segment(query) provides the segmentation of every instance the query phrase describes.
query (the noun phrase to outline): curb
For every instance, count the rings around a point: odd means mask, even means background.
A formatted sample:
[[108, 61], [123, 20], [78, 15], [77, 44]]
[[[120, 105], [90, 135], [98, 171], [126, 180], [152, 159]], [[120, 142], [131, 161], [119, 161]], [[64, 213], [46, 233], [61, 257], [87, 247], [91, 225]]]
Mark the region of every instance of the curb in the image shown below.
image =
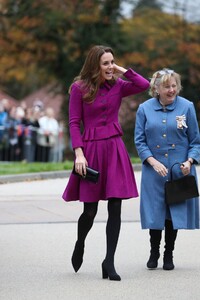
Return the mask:
[[[2, 184], [18, 182], [30, 181], [41, 180], [60, 178], [67, 178], [70, 176], [71, 172], [71, 170], [68, 170], [64, 171], [51, 171], [47, 172], [29, 173], [20, 174], [10, 175], [4, 175], [0, 176], [0, 184]], [[134, 171], [141, 171], [141, 164], [133, 164]]]
[[60, 178], [66, 178], [70, 176], [71, 171], [50, 171], [48, 172], [30, 173], [19, 174], [11, 175], [6, 175], [0, 176], [0, 184], [12, 183], [17, 182], [31, 181], [42, 180]]

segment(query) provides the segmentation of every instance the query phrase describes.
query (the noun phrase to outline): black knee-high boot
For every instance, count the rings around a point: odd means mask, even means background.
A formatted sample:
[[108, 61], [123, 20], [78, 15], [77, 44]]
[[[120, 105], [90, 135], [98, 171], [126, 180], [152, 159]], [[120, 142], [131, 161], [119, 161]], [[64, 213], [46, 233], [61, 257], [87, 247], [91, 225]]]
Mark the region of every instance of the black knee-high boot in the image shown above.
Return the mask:
[[82, 264], [84, 251], [85, 240], [88, 233], [92, 227], [97, 211], [98, 206], [98, 202], [94, 202], [96, 203], [84, 203], [84, 210], [80, 217], [78, 221], [78, 235], [74, 250], [71, 259], [73, 267], [76, 273], [79, 270]]
[[178, 230], [174, 230], [173, 227], [172, 221], [168, 220], [166, 220], [165, 223], [165, 248], [163, 262], [163, 269], [166, 270], [173, 270], [175, 266], [174, 267], [173, 258], [173, 252], [177, 235]]
[[114, 265], [114, 257], [118, 241], [121, 225], [121, 199], [117, 199], [113, 198], [114, 199], [109, 199], [108, 204], [108, 219], [106, 229], [106, 234], [107, 248], [106, 255], [105, 259], [102, 264], [102, 276], [105, 280], [105, 278], [109, 278], [111, 280], [120, 281], [121, 279], [119, 275], [116, 272]]
[[162, 230], [155, 230], [151, 229], [149, 230], [150, 238], [150, 244], [151, 246], [150, 255], [149, 259], [147, 263], [147, 266], [149, 269], [153, 269], [157, 268], [158, 264], [158, 260], [160, 256], [160, 251], [159, 253], [161, 239], [162, 235]]

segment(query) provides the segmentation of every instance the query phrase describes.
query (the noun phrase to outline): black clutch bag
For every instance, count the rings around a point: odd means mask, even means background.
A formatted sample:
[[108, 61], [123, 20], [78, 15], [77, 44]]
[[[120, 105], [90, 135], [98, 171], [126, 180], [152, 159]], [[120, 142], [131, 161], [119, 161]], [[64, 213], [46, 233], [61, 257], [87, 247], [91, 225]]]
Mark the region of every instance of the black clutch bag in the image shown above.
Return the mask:
[[198, 197], [199, 195], [198, 189], [196, 181], [195, 176], [191, 175], [184, 176], [180, 178], [176, 179], [173, 180], [172, 171], [172, 169], [175, 164], [179, 164], [178, 162], [171, 166], [170, 173], [171, 180], [165, 182], [165, 200], [167, 204], [175, 204], [183, 202], [188, 199], [195, 198], [193, 197]]
[[97, 183], [99, 178], [99, 173], [98, 171], [93, 169], [89, 167], [86, 167], [86, 175], [84, 176], [82, 176], [75, 171], [75, 167], [74, 167], [72, 172], [73, 174], [78, 176], [83, 179], [94, 183]]

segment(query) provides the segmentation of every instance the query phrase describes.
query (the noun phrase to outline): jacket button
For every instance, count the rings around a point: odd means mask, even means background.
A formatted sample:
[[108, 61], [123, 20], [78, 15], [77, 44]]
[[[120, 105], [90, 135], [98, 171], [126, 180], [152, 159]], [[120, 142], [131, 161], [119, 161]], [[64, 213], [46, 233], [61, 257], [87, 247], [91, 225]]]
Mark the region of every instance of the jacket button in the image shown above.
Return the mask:
[[175, 148], [175, 144], [172, 144], [172, 147]]
[[166, 152], [165, 157], [168, 157], [168, 154]]
[[155, 146], [158, 148], [160, 148], [160, 145]]
[[164, 123], [166, 123], [166, 120], [164, 119], [161, 121]]
[[167, 135], [165, 134], [163, 134], [163, 136], [165, 139]]

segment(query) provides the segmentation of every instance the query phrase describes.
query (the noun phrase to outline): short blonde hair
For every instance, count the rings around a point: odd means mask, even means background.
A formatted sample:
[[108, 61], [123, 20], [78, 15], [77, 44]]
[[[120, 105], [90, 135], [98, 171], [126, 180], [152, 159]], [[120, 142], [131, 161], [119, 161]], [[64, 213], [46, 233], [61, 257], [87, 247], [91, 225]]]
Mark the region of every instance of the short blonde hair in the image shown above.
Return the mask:
[[175, 78], [177, 86], [177, 93], [178, 95], [182, 88], [181, 83], [181, 79], [180, 75], [172, 70], [165, 68], [163, 69], [158, 71], [154, 73], [152, 79], [151, 77], [150, 86], [149, 94], [153, 97], [158, 98], [157, 87], [165, 84], [173, 77]]

